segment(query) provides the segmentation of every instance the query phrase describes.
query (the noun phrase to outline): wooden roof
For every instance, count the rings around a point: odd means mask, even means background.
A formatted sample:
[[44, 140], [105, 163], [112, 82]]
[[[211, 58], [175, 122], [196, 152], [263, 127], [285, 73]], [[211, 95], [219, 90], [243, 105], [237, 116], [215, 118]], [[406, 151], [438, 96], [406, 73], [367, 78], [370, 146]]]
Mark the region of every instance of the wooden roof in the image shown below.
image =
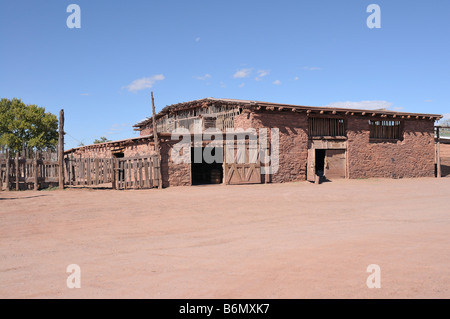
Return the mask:
[[[372, 110], [362, 109], [338, 108], [322, 106], [307, 106], [288, 104], [257, 101], [233, 99], [220, 99], [211, 97], [202, 99], [179, 103], [170, 105], [165, 107], [156, 115], [156, 120], [167, 114], [199, 107], [208, 107], [215, 103], [219, 103], [221, 105], [237, 106], [254, 111], [268, 110], [269, 111], [282, 111], [305, 112], [309, 114], [329, 114], [352, 115], [365, 115], [386, 117], [393, 118], [421, 119], [438, 120], [442, 118], [442, 115], [436, 114], [415, 113], [392, 111], [381, 109]], [[133, 126], [138, 130], [152, 121], [151, 116]]]

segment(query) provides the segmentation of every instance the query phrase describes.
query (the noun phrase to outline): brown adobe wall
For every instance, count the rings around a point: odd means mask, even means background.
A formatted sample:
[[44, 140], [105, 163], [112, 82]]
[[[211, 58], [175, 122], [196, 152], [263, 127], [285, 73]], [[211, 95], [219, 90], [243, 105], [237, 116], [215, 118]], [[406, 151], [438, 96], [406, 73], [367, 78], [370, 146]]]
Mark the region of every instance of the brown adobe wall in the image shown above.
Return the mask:
[[359, 178], [380, 177], [393, 178], [416, 177], [430, 177], [434, 176], [434, 162], [435, 158], [434, 133], [434, 122], [426, 120], [404, 120], [404, 131], [403, 140], [392, 142], [383, 141], [377, 142], [369, 139], [369, 127], [367, 118], [357, 117], [349, 117], [347, 120], [347, 131], [348, 141], [347, 145], [348, 167], [348, 172], [349, 178]]
[[449, 158], [450, 160], [450, 144], [448, 144], [440, 143], [440, 157], [443, 158]]
[[307, 119], [306, 114], [302, 114], [290, 112], [254, 112], [250, 113], [243, 113], [235, 117], [235, 128], [241, 128], [246, 129], [251, 127], [256, 129], [263, 128], [279, 128], [279, 171], [271, 176], [271, 181], [276, 183], [285, 182], [300, 181], [306, 179], [307, 150], [308, 143], [307, 126]]
[[152, 130], [153, 132], [152, 127], [151, 129], [149, 125], [148, 124], [145, 128], [140, 131], [140, 136], [146, 136], [152, 134]]
[[188, 163], [175, 163], [172, 159], [171, 152], [173, 147], [176, 142], [174, 141], [169, 142], [161, 143], [161, 170], [163, 182], [163, 187], [176, 186], [187, 186], [191, 185], [191, 165]]

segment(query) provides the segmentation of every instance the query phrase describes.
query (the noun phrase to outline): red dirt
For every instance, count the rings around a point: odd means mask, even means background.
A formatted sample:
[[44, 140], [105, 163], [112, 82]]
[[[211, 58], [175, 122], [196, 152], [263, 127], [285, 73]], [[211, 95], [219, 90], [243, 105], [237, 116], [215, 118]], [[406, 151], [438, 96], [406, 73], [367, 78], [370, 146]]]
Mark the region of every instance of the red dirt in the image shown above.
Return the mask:
[[[450, 276], [450, 220], [449, 215], [450, 179], [419, 178], [398, 180], [373, 179], [367, 180], [342, 180], [316, 185], [307, 182], [269, 185], [177, 187], [160, 190], [125, 191], [74, 189], [50, 191], [0, 192], [0, 298], [449, 298]], [[78, 264], [81, 268], [81, 289], [69, 289], [66, 285], [68, 264]], [[366, 285], [368, 264], [378, 264], [381, 268], [381, 289], [369, 289]]]

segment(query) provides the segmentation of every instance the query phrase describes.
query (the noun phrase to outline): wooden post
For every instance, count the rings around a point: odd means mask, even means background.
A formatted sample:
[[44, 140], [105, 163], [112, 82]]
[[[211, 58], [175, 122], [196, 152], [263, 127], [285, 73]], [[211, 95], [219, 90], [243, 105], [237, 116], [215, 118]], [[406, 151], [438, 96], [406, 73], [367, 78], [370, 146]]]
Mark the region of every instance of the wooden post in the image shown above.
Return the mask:
[[119, 171], [118, 164], [118, 160], [113, 158], [112, 161], [112, 189], [117, 189], [116, 184], [117, 180], [118, 182]]
[[441, 169], [440, 152], [440, 127], [438, 126], [436, 127], [437, 131], [436, 135], [437, 137], [436, 151], [437, 169], [437, 178], [441, 178]]
[[38, 175], [39, 170], [38, 167], [38, 160], [37, 153], [36, 151], [33, 163], [34, 169], [34, 189], [35, 191], [39, 190]]
[[[3, 176], [2, 161], [1, 156], [0, 159], [0, 192], [2, 191], [3, 187]], [[6, 160], [5, 161], [6, 163]]]
[[6, 153], [6, 166], [5, 175], [6, 181], [5, 179], [6, 185], [6, 191], [10, 191], [11, 184], [10, 183], [10, 157], [9, 150], [7, 150]]
[[65, 110], [61, 109], [59, 115], [59, 128], [58, 149], [58, 165], [59, 185], [59, 189], [64, 189], [64, 111]]
[[15, 187], [16, 191], [19, 191], [19, 152], [16, 153], [15, 162]]
[[151, 92], [152, 106], [152, 113], [153, 133], [155, 149], [158, 158], [157, 162], [158, 168], [157, 166], [158, 178], [158, 189], [162, 189], [162, 185], [161, 164], [161, 155], [159, 145], [159, 144], [156, 121], [155, 115], [156, 116], [153, 92]]

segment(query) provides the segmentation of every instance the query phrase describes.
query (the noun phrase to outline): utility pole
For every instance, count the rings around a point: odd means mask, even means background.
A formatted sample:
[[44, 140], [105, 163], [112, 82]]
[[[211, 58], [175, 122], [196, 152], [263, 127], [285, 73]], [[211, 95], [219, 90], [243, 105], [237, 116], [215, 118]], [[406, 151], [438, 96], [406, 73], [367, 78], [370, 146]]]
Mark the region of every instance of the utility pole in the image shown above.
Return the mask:
[[158, 189], [162, 189], [162, 185], [161, 164], [161, 156], [158, 137], [156, 121], [156, 116], [153, 92], [151, 92], [152, 106], [152, 113], [153, 133], [154, 143], [155, 149], [157, 156], [157, 162], [158, 168], [157, 166], [158, 176]]

